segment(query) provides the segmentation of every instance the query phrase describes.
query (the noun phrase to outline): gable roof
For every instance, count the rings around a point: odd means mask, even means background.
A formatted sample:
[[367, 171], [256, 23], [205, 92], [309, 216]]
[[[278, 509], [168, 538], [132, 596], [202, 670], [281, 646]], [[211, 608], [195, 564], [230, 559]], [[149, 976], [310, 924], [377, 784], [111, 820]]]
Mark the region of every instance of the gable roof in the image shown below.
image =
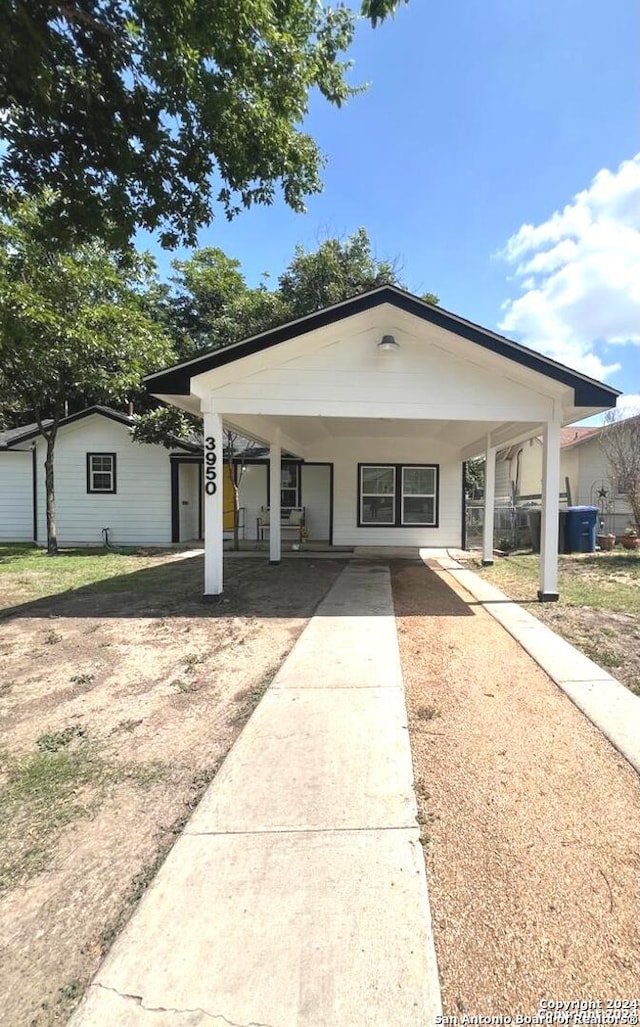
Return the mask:
[[[62, 418], [59, 423], [60, 428], [94, 415], [99, 415], [130, 427], [136, 422], [132, 416], [102, 405], [94, 405], [81, 411]], [[41, 434], [38, 424], [34, 424], [9, 431], [0, 436], [0, 448], [8, 448], [37, 437]], [[169, 440], [177, 446], [193, 452], [200, 453], [202, 449], [202, 445], [193, 441], [175, 438], [169, 435]], [[11, 436], [2, 447], [2, 439], [6, 436]], [[45, 428], [52, 422], [49, 420], [44, 422]]]
[[604, 434], [617, 426], [627, 423], [632, 423], [640, 421], [640, 413], [629, 417], [599, 426], [593, 427], [587, 427], [576, 429], [563, 429], [563, 431], [570, 432], [579, 432], [580, 434], [566, 442], [561, 442], [562, 448], [572, 448], [585, 443], [593, 438]]
[[552, 360], [522, 345], [449, 312], [395, 286], [386, 285], [352, 298], [226, 347], [219, 348], [162, 371], [144, 376], [145, 385], [155, 395], [190, 395], [190, 378], [268, 349], [279, 344], [384, 304], [389, 304], [426, 322], [453, 333], [490, 351], [573, 388], [576, 406], [594, 407], [615, 405], [615, 399], [620, 392]]
[[[0, 431], [0, 450], [7, 449], [12, 445], [20, 442], [27, 438], [33, 437], [34, 430], [38, 433], [38, 426], [35, 422], [30, 424], [6, 430]], [[45, 420], [44, 425], [47, 426], [51, 421]]]

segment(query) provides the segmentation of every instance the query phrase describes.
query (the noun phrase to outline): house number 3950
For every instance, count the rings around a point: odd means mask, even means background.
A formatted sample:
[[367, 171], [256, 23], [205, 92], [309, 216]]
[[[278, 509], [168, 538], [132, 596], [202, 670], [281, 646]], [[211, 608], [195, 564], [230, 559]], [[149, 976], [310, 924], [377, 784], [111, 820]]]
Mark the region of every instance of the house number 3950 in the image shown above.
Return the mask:
[[208, 495], [214, 495], [217, 490], [217, 474], [216, 465], [217, 461], [216, 442], [213, 437], [205, 437], [205, 490]]

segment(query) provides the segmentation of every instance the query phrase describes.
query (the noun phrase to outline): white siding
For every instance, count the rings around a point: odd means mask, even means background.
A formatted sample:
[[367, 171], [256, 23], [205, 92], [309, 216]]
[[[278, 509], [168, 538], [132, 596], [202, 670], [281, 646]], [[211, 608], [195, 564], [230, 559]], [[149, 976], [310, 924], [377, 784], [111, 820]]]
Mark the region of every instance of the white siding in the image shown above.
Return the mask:
[[331, 493], [330, 482], [331, 467], [324, 465], [314, 465], [308, 466], [304, 464], [301, 467], [301, 503], [305, 508], [305, 516], [308, 538], [312, 540], [328, 541], [330, 534], [330, 497]]
[[511, 462], [506, 459], [496, 459], [495, 487], [495, 496], [497, 501], [507, 500], [511, 499], [512, 492], [511, 485]]
[[634, 522], [631, 508], [625, 498], [616, 494], [616, 483], [615, 478], [598, 438], [594, 438], [576, 447], [574, 451], [577, 457], [578, 499], [573, 501], [583, 505], [599, 506], [598, 488], [602, 485], [609, 490], [608, 499], [611, 505], [605, 524], [607, 529], [621, 534], [627, 525]]
[[519, 495], [524, 496], [531, 495], [540, 496], [542, 489], [542, 444], [538, 438], [533, 438], [526, 441], [519, 447], [520, 457], [519, 480]]
[[[158, 445], [144, 445], [132, 442], [129, 427], [97, 414], [76, 422], [61, 429], [56, 440], [54, 463], [54, 481], [57, 537], [60, 545], [103, 545], [102, 528], [109, 528], [109, 539], [115, 545], [165, 545], [171, 543], [171, 488], [169, 451]], [[117, 493], [113, 494], [88, 494], [86, 474], [88, 452], [116, 452]], [[46, 543], [46, 523], [44, 477], [45, 443], [40, 439], [37, 445], [38, 511], [38, 542]]]
[[[612, 471], [599, 440], [595, 439], [583, 443], [576, 447], [574, 451], [578, 458], [578, 497], [575, 501], [582, 505], [597, 505], [597, 491], [603, 482], [610, 490], [610, 496], [613, 496], [614, 477]], [[616, 508], [627, 509], [623, 499], [616, 502]]]
[[[534, 387], [530, 375], [525, 383], [516, 380], [523, 373], [516, 366], [446, 332], [446, 339], [428, 332], [417, 337], [395, 329], [401, 342], [398, 352], [386, 355], [378, 350], [379, 326], [347, 338], [344, 327], [335, 327], [332, 342], [311, 352], [299, 352], [300, 348], [314, 344], [303, 339], [285, 343], [266, 354], [255, 355], [227, 368], [204, 373], [197, 380], [199, 390], [223, 413], [292, 416], [377, 417], [444, 420], [461, 419], [476, 421], [542, 421], [553, 415], [552, 395], [558, 392], [557, 384], [538, 376]], [[233, 380], [217, 385], [232, 375]]]
[[267, 487], [268, 465], [264, 464], [248, 464], [243, 472], [240, 487], [240, 506], [244, 508], [245, 539], [256, 539], [257, 519], [259, 515], [260, 508], [267, 505]]
[[[313, 447], [313, 461], [334, 462], [334, 545], [456, 547], [461, 544], [461, 520], [462, 464], [450, 448], [439, 440], [425, 438], [392, 437], [371, 439], [365, 437], [333, 439]], [[358, 527], [358, 463], [439, 464], [439, 524], [437, 528], [421, 527]]]
[[[560, 482], [559, 489], [561, 493], [566, 491], [570, 493], [571, 501], [571, 505], [580, 505], [584, 502], [580, 499], [579, 478], [579, 449], [569, 449], [560, 450]], [[569, 482], [569, 489], [567, 490], [567, 478]]]
[[31, 541], [33, 537], [32, 455], [30, 451], [11, 450], [0, 453], [0, 541]]

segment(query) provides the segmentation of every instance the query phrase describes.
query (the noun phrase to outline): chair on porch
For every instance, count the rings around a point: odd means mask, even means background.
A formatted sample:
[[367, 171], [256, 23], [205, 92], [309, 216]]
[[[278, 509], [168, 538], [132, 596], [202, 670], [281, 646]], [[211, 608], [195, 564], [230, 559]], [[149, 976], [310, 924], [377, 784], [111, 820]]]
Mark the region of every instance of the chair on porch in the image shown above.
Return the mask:
[[[305, 539], [305, 507], [285, 508], [281, 509], [280, 528], [282, 534], [288, 531], [294, 533], [294, 538], [300, 543]], [[270, 508], [262, 506], [260, 510], [257, 519], [256, 537], [258, 541], [264, 541], [270, 529]]]

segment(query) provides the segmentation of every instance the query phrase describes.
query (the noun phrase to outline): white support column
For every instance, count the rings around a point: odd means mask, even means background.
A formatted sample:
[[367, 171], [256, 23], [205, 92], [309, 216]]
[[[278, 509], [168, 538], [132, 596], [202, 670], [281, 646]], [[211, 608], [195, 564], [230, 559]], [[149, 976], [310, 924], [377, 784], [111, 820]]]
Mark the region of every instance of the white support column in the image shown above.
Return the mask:
[[219, 414], [205, 412], [203, 416], [204, 426], [204, 540], [205, 550], [204, 593], [205, 598], [219, 596], [223, 591], [223, 470], [224, 464], [223, 421]]
[[559, 522], [560, 446], [560, 425], [557, 421], [546, 422], [543, 428], [543, 456], [541, 538], [538, 600], [543, 601], [558, 601], [558, 544]]
[[489, 566], [493, 564], [495, 506], [495, 479], [496, 449], [491, 446], [491, 433], [486, 436], [485, 463], [484, 510], [483, 543], [483, 553], [482, 566]]
[[281, 559], [281, 451], [280, 434], [277, 430], [270, 446], [270, 461], [269, 465], [270, 485], [270, 518], [269, 527], [270, 549], [270, 563], [279, 563]]

